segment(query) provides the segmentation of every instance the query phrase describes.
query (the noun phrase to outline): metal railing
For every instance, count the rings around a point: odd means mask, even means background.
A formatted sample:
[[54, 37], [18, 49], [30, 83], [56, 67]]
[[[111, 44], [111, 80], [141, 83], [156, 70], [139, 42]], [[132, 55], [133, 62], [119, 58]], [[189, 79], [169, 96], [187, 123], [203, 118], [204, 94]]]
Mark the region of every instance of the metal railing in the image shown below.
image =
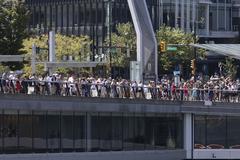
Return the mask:
[[15, 94], [36, 95], [40, 95], [44, 96], [48, 95], [61, 96], [69, 96], [88, 97], [111, 98], [145, 99], [150, 100], [158, 100], [181, 101], [204, 101], [221, 102], [225, 102], [240, 103], [240, 91], [238, 90], [219, 89], [203, 88], [175, 88], [163, 87], [159, 85], [153, 86], [148, 86], [144, 85], [140, 86], [132, 86], [128, 83], [116, 84], [108, 84], [80, 82], [73, 83], [62, 81], [49, 81], [27, 80], [10, 80], [0, 79], [0, 92], [3, 94]]

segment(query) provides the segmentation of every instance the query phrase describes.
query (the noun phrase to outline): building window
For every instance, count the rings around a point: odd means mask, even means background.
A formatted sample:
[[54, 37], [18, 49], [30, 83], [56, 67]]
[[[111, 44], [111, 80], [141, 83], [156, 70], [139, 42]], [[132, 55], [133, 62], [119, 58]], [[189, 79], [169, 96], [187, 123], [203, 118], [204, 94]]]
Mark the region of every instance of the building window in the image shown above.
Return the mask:
[[239, 125], [240, 121], [240, 117], [228, 117], [227, 120], [227, 124], [228, 128], [227, 130], [228, 140], [228, 144], [230, 149], [240, 149], [240, 130]]
[[226, 117], [216, 116], [208, 116], [206, 120], [206, 122], [207, 128], [206, 126], [207, 132], [206, 130], [207, 137], [206, 135], [207, 148], [218, 149], [222, 149], [226, 147]]
[[[61, 135], [60, 128], [60, 116], [59, 112], [48, 112], [47, 117], [47, 130], [48, 152], [59, 152], [60, 146], [60, 133]], [[68, 131], [71, 132], [71, 131], [72, 130]]]
[[47, 117], [46, 112], [33, 112], [34, 116], [33, 117], [33, 148], [34, 152], [38, 153], [38, 152], [42, 153], [47, 152]]
[[74, 133], [73, 129], [74, 129], [73, 123], [74, 119], [73, 112], [63, 112], [61, 115], [61, 145], [62, 145], [61, 147], [63, 152], [69, 152], [73, 151], [74, 139], [74, 134], [72, 133]]
[[3, 133], [4, 153], [17, 153], [18, 151], [18, 138], [19, 134], [18, 129], [18, 112], [16, 111], [5, 111], [4, 114]]
[[194, 129], [195, 127], [194, 133], [195, 133], [194, 137], [195, 149], [239, 149], [240, 147], [240, 137], [239, 139], [240, 130], [238, 126], [240, 119], [239, 117], [231, 116], [233, 117], [217, 116], [195, 116]]
[[15, 110], [9, 111], [3, 111], [0, 115], [1, 122], [0, 124], [1, 130], [0, 145], [2, 152], [0, 153], [37, 153], [70, 152], [103, 151], [141, 150], [154, 150], [182, 148], [182, 116], [174, 114], [164, 115], [160, 114], [128, 113], [93, 113], [71, 112], [47, 111], [13, 111]]
[[32, 151], [33, 144], [32, 135], [32, 112], [30, 111], [20, 111], [19, 114], [19, 146], [19, 152], [22, 153], [31, 153]]
[[74, 119], [73, 123], [74, 129], [73, 127], [74, 137], [74, 150], [78, 152], [82, 152], [87, 150], [86, 148], [87, 144], [86, 137], [87, 139], [86, 131], [87, 133], [86, 128], [86, 115], [85, 113], [75, 112], [74, 115]]
[[121, 151], [123, 148], [123, 121], [122, 123], [123, 119], [123, 114], [119, 113], [113, 113], [112, 116], [112, 136], [111, 134], [112, 138], [112, 150], [115, 151]]

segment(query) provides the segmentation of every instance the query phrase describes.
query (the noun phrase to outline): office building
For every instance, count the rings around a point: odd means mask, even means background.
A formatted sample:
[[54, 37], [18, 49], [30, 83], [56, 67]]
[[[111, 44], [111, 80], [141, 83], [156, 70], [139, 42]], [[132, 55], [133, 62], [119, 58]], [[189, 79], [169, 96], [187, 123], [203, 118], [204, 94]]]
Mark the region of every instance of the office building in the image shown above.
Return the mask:
[[[131, 21], [131, 16], [128, 7], [127, 0], [53, 0], [55, 1], [47, 0], [26, 0], [27, 5], [31, 11], [31, 19], [28, 28], [37, 34], [41, 33], [45, 33], [51, 30], [65, 34], [76, 34], [74, 35], [87, 34], [93, 39], [93, 46], [101, 46], [108, 35], [115, 31], [116, 24]], [[174, 27], [178, 27], [188, 32], [193, 32], [195, 31], [198, 36], [206, 41], [211, 40], [215, 41], [233, 39], [239, 36], [240, 1], [236, 0], [147, 0], [147, 2], [154, 29], [156, 30], [163, 24]]]

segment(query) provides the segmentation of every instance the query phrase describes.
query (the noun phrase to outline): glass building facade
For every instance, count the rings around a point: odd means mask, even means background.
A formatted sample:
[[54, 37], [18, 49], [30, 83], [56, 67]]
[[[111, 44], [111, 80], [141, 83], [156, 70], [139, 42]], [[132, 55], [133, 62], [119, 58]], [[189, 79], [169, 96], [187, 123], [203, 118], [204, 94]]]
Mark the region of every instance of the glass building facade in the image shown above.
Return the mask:
[[[46, 33], [51, 30], [65, 34], [73, 34], [78, 35], [83, 34], [87, 34], [94, 40], [93, 45], [102, 45], [105, 37], [115, 31], [116, 24], [123, 23], [131, 21], [131, 17], [128, 6], [127, 0], [53, 0], [27, 0], [25, 1], [31, 12], [31, 19], [28, 28], [36, 33]], [[146, 0], [154, 29], [156, 30], [163, 24], [174, 27], [179, 27], [187, 32], [191, 32], [195, 30], [200, 37], [211, 37], [215, 38], [234, 37], [235, 34], [230, 32], [235, 32], [239, 31], [240, 3], [238, 0]]]
[[239, 31], [240, 4], [240, 1], [236, 0], [163, 0], [160, 11], [163, 13], [160, 16], [161, 24], [166, 24], [173, 27], [178, 27], [188, 32], [196, 32], [200, 37], [205, 38], [233, 38], [238, 35], [237, 31]]
[[[29, 31], [38, 34], [47, 33], [52, 30], [56, 31], [56, 32], [68, 35], [89, 35], [93, 42], [91, 47], [93, 52], [98, 54], [99, 50], [98, 47], [103, 45], [106, 37], [111, 35], [111, 33], [116, 31], [116, 24], [125, 23], [131, 21], [131, 15], [128, 6], [127, 0], [53, 0], [25, 0], [26, 3], [30, 11], [31, 15], [30, 21], [28, 27]], [[148, 0], [147, 2], [149, 6], [150, 15], [151, 15], [154, 27], [157, 28], [159, 25], [159, 14], [158, 10], [159, 0]]]
[[195, 123], [194, 127], [195, 127], [194, 131], [195, 135], [194, 137], [195, 143], [195, 149], [240, 149], [240, 127], [239, 129], [240, 117], [238, 116], [195, 116]]
[[4, 154], [15, 153], [26, 153], [79, 152], [112, 151], [148, 150], [177, 149], [181, 149], [183, 146], [183, 118], [181, 114], [155, 114], [121, 113], [102, 113], [70, 112], [48, 111], [36, 111], [14, 110], [1, 110], [0, 115], [0, 153]]

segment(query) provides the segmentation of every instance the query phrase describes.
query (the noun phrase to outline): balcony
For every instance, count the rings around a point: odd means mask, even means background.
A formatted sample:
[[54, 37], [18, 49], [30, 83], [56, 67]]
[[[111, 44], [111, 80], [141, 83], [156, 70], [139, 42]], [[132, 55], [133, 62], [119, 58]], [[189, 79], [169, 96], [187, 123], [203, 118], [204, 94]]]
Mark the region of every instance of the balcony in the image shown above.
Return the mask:
[[199, 29], [198, 32], [199, 37], [205, 37], [220, 38], [233, 38], [237, 37], [239, 33], [237, 32], [239, 31], [209, 31], [209, 34], [206, 29]]

